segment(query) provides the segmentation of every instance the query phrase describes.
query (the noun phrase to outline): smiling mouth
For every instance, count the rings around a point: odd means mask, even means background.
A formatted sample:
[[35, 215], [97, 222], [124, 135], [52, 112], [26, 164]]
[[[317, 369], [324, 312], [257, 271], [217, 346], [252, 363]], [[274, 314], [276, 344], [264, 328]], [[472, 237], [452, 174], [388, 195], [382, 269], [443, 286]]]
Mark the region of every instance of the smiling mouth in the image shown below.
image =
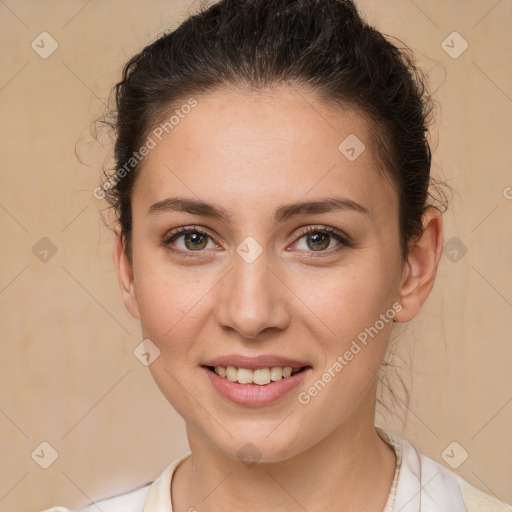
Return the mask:
[[210, 371], [231, 382], [236, 382], [240, 384], [263, 386], [277, 381], [289, 378], [311, 367], [309, 366], [304, 366], [296, 368], [289, 367], [267, 367], [255, 369], [239, 368], [231, 366], [203, 366]]

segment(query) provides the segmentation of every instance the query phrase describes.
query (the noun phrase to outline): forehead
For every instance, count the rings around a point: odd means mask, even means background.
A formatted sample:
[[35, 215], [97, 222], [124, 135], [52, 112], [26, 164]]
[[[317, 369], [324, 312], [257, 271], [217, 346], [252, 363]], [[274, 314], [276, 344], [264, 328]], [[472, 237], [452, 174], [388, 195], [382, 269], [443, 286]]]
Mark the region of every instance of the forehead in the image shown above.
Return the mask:
[[[282, 87], [277, 89], [254, 92], [226, 89], [194, 96], [198, 104], [192, 109], [184, 109], [159, 140], [149, 131], [156, 144], [140, 164], [134, 200], [143, 203], [160, 201], [170, 196], [181, 195], [196, 196], [213, 203], [227, 204], [241, 212], [268, 207], [275, 203], [329, 195], [343, 195], [354, 201], [367, 205], [372, 210], [381, 206], [389, 211], [390, 201], [398, 202], [394, 189], [379, 169], [379, 161], [371, 135], [371, 127], [359, 112], [352, 110], [341, 110], [319, 100], [314, 94], [303, 89]], [[164, 120], [180, 112], [179, 102]]]

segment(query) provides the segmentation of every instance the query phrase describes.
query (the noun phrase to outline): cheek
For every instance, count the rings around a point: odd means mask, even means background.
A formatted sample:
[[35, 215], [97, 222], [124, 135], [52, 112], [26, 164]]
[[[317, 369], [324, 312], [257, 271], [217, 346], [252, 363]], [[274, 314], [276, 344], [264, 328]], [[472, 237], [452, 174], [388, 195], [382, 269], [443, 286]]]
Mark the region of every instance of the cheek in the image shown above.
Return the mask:
[[134, 280], [135, 292], [144, 336], [150, 339], [162, 349], [161, 343], [163, 339], [173, 335], [176, 327], [192, 307], [190, 290], [197, 290], [198, 284], [195, 288], [189, 278], [185, 279], [181, 273], [166, 266], [155, 258], [155, 251], [139, 249], [134, 255]]
[[325, 334], [322, 338], [325, 350], [334, 351], [341, 350], [367, 328], [371, 327], [392, 306], [397, 289], [398, 279], [392, 276], [397, 272], [393, 272], [390, 265], [373, 257], [366, 262], [360, 259], [355, 263], [343, 267], [335, 271], [330, 270], [322, 274], [317, 272], [309, 279], [305, 273], [297, 274], [295, 282], [291, 287], [297, 291], [297, 295], [303, 299], [310, 312], [308, 316], [318, 327], [310, 327], [318, 333], [320, 327]]
[[153, 338], [157, 344], [171, 345], [172, 340], [186, 340], [187, 336], [183, 332], [187, 332], [192, 335], [191, 329], [200, 325], [198, 315], [201, 310], [201, 299], [208, 292], [204, 282], [200, 282], [176, 275], [171, 277], [153, 270], [148, 272], [135, 284], [143, 332], [146, 337]]
[[160, 349], [160, 354], [149, 367], [152, 376], [162, 393], [173, 406], [177, 412], [193, 423], [197, 422], [193, 413], [191, 416], [190, 396], [200, 396], [197, 380], [189, 378], [197, 369], [197, 349], [195, 341], [201, 337], [201, 331], [205, 323], [205, 309], [207, 305], [209, 284], [206, 279], [199, 280], [191, 270], [172, 268], [167, 264], [157, 263], [153, 258], [148, 258], [144, 261], [141, 254], [139, 272], [135, 271], [135, 286], [139, 308], [143, 337], [152, 341]]
[[146, 249], [141, 248], [134, 258], [135, 266], [134, 271], [135, 290], [143, 335], [157, 345], [163, 357], [158, 359], [165, 362], [166, 367], [175, 369], [180, 365], [180, 372], [197, 359], [197, 347], [195, 342], [202, 337], [201, 333], [212, 314], [214, 290], [215, 285], [219, 278], [218, 272], [195, 266], [183, 266], [171, 265], [162, 254], [150, 248]]
[[[309, 289], [308, 302], [322, 321], [314, 320], [317, 329], [313, 333], [322, 359], [313, 380], [298, 391], [297, 400], [304, 413], [306, 411], [304, 428], [318, 428], [318, 418], [322, 418], [320, 432], [325, 434], [347, 419], [358, 407], [362, 400], [370, 400], [369, 392], [373, 388], [379, 368], [386, 351], [396, 312], [393, 308], [394, 301], [392, 291], [393, 283], [386, 272], [364, 272], [364, 266], [343, 273], [334, 283], [332, 279], [317, 282], [314, 288]], [[326, 335], [320, 336], [320, 330]]]

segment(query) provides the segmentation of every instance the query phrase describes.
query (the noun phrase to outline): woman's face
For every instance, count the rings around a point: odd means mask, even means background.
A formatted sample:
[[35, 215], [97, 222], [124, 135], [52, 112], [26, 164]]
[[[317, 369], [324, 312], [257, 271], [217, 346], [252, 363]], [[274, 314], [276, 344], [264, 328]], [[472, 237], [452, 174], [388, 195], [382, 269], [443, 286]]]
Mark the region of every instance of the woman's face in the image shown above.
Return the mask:
[[[196, 97], [197, 105], [162, 138], [143, 160], [132, 196], [133, 283], [129, 264], [122, 272], [128, 284], [124, 299], [131, 313], [141, 320], [143, 336], [159, 348], [160, 354], [149, 367], [159, 387], [195, 434], [231, 457], [240, 457], [240, 450], [249, 443], [263, 461], [280, 461], [300, 453], [337, 431], [355, 429], [363, 422], [373, 425], [376, 373], [386, 350], [404, 272], [399, 245], [398, 202], [396, 190], [380, 171], [368, 125], [356, 111], [338, 112], [317, 101], [311, 93], [284, 88], [265, 93], [235, 93], [227, 89]], [[255, 379], [262, 383], [279, 376], [279, 367], [307, 367], [293, 376], [265, 384], [235, 383], [212, 372], [208, 365], [239, 367], [260, 372], [229, 370], [230, 379]], [[186, 227], [191, 233], [176, 233]]]

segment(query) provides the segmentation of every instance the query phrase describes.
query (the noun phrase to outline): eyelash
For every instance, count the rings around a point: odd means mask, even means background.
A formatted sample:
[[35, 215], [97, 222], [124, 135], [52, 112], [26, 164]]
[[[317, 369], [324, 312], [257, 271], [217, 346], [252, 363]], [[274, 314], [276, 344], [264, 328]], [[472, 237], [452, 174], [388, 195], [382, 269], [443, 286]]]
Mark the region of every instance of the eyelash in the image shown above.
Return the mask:
[[[312, 253], [311, 257], [318, 257], [312, 255], [321, 253], [332, 254], [344, 249], [346, 247], [350, 248], [354, 245], [347, 235], [340, 231], [327, 226], [310, 226], [298, 232], [295, 243], [305, 236], [311, 233], [318, 233], [330, 235], [336, 239], [342, 245], [334, 249], [317, 251], [306, 251]], [[203, 250], [193, 251], [172, 248], [171, 243], [176, 241], [182, 235], [190, 233], [197, 233], [208, 237], [215, 242], [214, 237], [206, 231], [195, 226], [179, 228], [169, 233], [162, 241], [162, 245], [169, 250], [182, 256], [194, 258], [197, 257], [194, 253], [200, 253], [204, 252]]]

